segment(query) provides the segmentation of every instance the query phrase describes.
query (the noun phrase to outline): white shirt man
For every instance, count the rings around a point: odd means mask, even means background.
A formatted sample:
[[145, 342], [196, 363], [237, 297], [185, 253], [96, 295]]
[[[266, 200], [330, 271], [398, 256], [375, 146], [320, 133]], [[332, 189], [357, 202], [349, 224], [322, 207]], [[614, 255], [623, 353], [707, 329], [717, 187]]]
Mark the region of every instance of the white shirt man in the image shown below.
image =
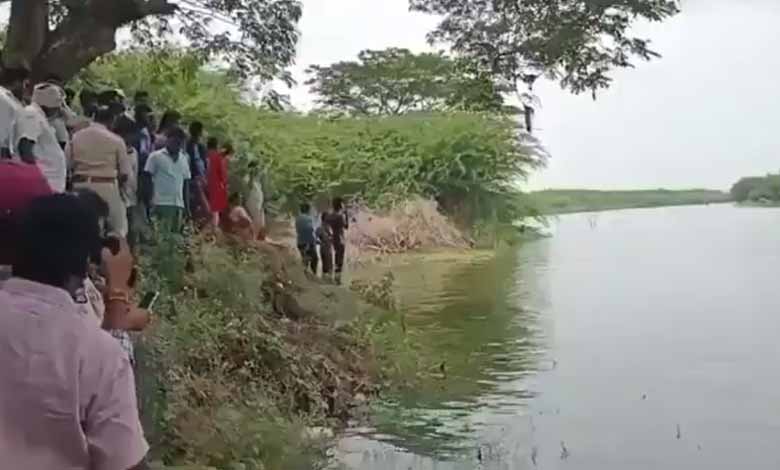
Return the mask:
[[181, 152], [176, 160], [171, 157], [167, 147], [149, 154], [144, 171], [152, 175], [153, 185], [154, 190], [152, 204], [156, 207], [175, 207], [181, 209], [185, 208], [183, 189], [185, 181], [191, 178], [189, 164], [185, 155]]
[[38, 166], [54, 192], [64, 192], [66, 186], [67, 168], [65, 153], [57, 139], [55, 130], [49, 122], [43, 108], [56, 109], [62, 105], [62, 97], [57, 85], [43, 83], [36, 86], [33, 94], [32, 103], [23, 109], [19, 115], [14, 128], [14, 138], [18, 149], [21, 140], [27, 140], [33, 144], [32, 151]]
[[15, 97], [11, 91], [3, 87], [0, 87], [0, 149], [7, 149], [0, 152], [12, 153], [15, 140], [13, 136], [14, 132], [14, 126], [18, 116], [24, 108], [24, 105]]

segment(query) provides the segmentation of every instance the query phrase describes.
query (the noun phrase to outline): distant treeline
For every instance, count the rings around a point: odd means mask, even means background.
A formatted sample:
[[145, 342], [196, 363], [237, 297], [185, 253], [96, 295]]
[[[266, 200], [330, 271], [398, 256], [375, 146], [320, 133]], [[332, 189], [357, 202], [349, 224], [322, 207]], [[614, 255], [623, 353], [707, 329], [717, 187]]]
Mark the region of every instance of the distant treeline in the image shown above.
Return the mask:
[[730, 192], [733, 199], [740, 203], [761, 203], [768, 204], [780, 202], [780, 174], [769, 174], [762, 177], [744, 177], [734, 184]]
[[529, 194], [531, 204], [543, 214], [554, 214], [611, 210], [631, 208], [639, 208], [684, 205], [693, 205], [728, 202], [733, 199], [729, 194], [721, 191], [701, 189], [683, 190], [666, 190], [662, 189], [652, 190], [605, 191], [572, 189], [573, 190], [546, 190], [535, 192]]

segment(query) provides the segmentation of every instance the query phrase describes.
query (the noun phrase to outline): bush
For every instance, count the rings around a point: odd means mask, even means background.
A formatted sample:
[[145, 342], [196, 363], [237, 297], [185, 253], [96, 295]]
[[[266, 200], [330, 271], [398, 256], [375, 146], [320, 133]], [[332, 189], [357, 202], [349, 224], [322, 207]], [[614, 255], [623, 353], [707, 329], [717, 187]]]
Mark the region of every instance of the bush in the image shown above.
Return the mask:
[[769, 174], [764, 177], [748, 177], [740, 179], [731, 189], [731, 194], [735, 201], [740, 202], [753, 201], [755, 202], [765, 200], [776, 202], [780, 202], [780, 175]]
[[[440, 208], [466, 226], [484, 217], [511, 223], [518, 215], [513, 199], [518, 193], [517, 186], [530, 172], [545, 164], [546, 156], [534, 139], [520, 130], [512, 116], [477, 113], [421, 113], [390, 117], [337, 118], [320, 114], [277, 113], [253, 104], [258, 98], [255, 92], [223, 71], [207, 67], [196, 58], [180, 50], [163, 49], [155, 51], [129, 51], [105, 56], [81, 75], [81, 82], [94, 85], [118, 86], [128, 91], [144, 89], [150, 92], [158, 109], [175, 108], [188, 118], [203, 121], [209, 133], [234, 142], [239, 157], [231, 161], [231, 189], [245, 190], [247, 179], [261, 173], [271, 208], [277, 211], [293, 211], [299, 201], [315, 199], [319, 195], [353, 196], [374, 208], [386, 209], [415, 196], [438, 201]], [[259, 170], [250, 170], [249, 162], [259, 162]]]
[[[154, 457], [168, 464], [197, 464], [225, 468], [238, 463], [247, 469], [293, 469], [314, 468], [326, 458], [321, 443], [305, 438], [306, 426], [329, 426], [346, 421], [356, 394], [372, 394], [372, 357], [370, 345], [353, 324], [339, 329], [325, 319], [314, 317], [295, 322], [281, 316], [274, 305], [280, 289], [306, 288], [293, 285], [284, 271], [271, 266], [292, 266], [249, 248], [196, 241], [190, 249], [192, 273], [172, 279], [152, 267], [167, 260], [143, 257], [144, 286], [162, 290], [155, 326], [140, 340], [138, 357], [142, 412]], [[169, 252], [168, 259], [185, 256], [174, 250]]]

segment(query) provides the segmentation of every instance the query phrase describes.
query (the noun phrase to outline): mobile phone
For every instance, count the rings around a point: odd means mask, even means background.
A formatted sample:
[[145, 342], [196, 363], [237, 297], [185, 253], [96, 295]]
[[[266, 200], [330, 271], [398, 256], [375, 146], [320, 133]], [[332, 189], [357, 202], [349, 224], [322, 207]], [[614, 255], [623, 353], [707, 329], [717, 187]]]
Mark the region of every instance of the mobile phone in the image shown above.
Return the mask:
[[142, 299], [138, 306], [143, 309], [151, 310], [159, 296], [159, 291], [153, 291], [145, 294]]

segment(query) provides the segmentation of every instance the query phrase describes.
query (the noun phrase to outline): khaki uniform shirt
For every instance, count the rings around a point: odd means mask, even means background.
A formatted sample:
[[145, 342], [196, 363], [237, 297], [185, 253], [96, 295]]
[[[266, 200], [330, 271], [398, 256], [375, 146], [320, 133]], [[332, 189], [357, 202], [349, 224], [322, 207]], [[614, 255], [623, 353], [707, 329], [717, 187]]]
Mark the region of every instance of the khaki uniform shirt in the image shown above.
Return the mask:
[[126, 145], [122, 138], [112, 132], [102, 124], [93, 123], [89, 126], [75, 133], [66, 150], [67, 156], [74, 176], [117, 178], [120, 175], [130, 176], [131, 170]]

